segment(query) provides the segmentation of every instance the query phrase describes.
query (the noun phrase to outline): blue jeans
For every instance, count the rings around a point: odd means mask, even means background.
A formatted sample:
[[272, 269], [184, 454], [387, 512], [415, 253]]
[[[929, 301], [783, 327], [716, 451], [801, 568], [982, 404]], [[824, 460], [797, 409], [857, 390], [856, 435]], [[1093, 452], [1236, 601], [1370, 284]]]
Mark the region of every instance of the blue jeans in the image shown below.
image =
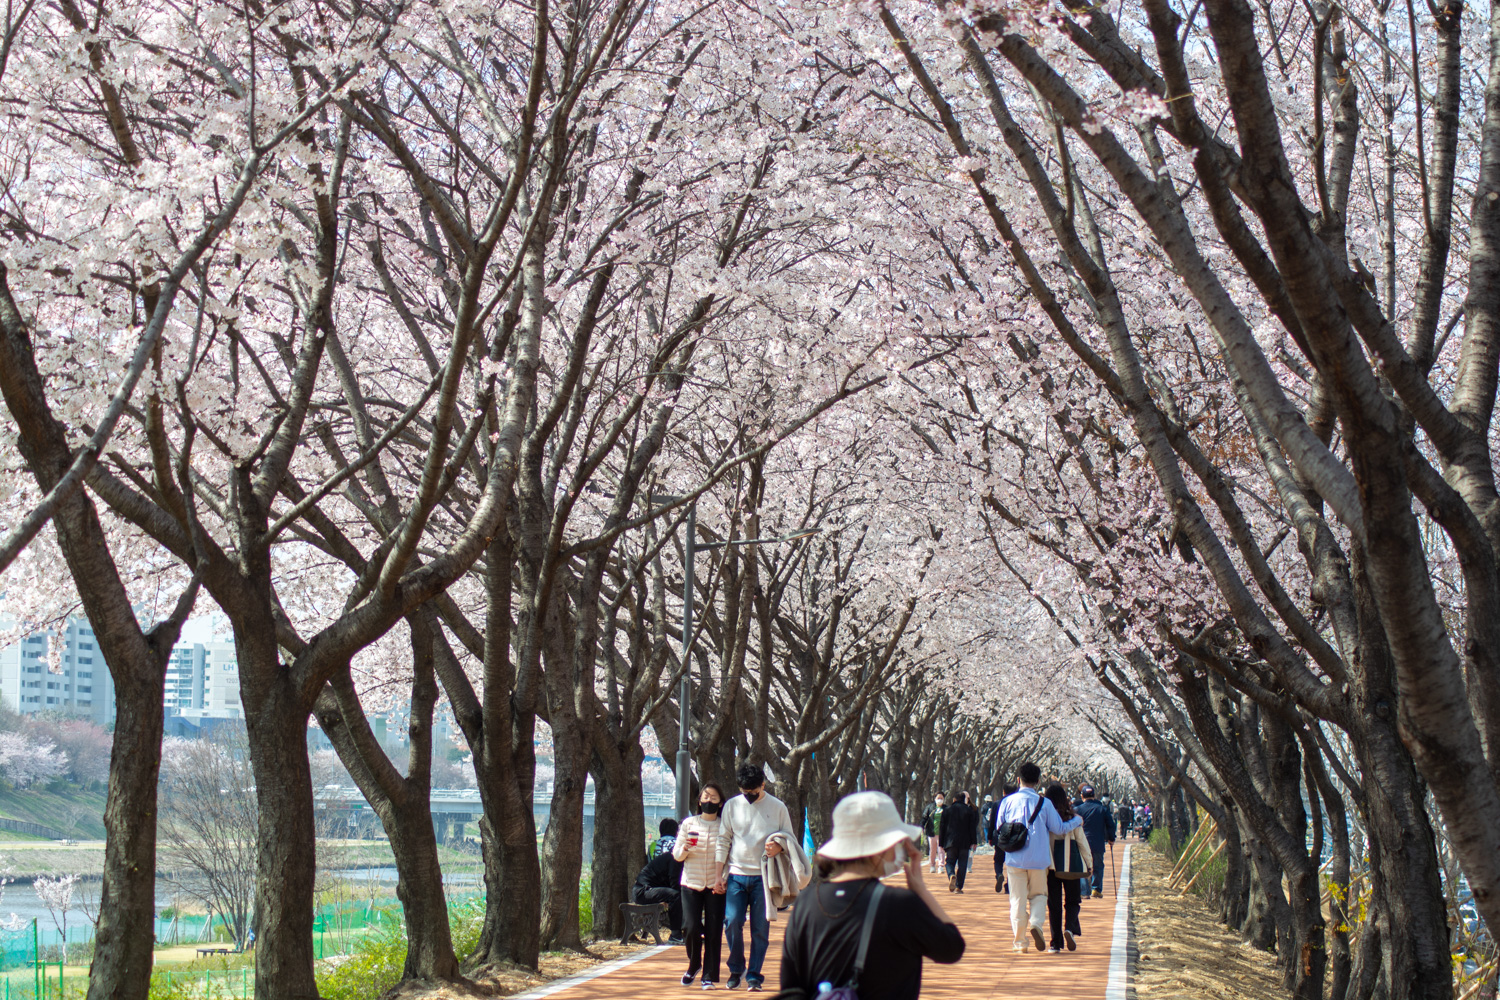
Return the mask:
[[[748, 982], [759, 983], [764, 981], [762, 970], [769, 943], [769, 922], [765, 909], [765, 900], [761, 877], [732, 874], [728, 877], [725, 916], [726, 938], [729, 946], [728, 971], [731, 976], [743, 976]], [[744, 951], [743, 926], [748, 911], [751, 942], [748, 971]]]
[[1103, 870], [1106, 859], [1105, 855], [1106, 847], [1104, 842], [1095, 843], [1091, 841], [1090, 846], [1092, 855], [1093, 867], [1091, 879], [1091, 887], [1094, 892], [1102, 892], [1104, 874]]

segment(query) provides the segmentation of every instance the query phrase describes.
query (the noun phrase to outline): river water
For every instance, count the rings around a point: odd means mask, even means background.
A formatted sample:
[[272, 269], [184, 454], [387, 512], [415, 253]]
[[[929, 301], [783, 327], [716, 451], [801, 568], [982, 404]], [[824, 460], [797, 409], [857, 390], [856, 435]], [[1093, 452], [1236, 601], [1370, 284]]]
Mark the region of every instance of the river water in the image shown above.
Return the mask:
[[[9, 883], [0, 890], [0, 937], [15, 937], [20, 931], [29, 943], [32, 923], [36, 922], [37, 936], [43, 946], [58, 944], [62, 941], [61, 927], [65, 920], [68, 942], [88, 941], [93, 937], [93, 918], [96, 911], [101, 882], [94, 880], [78, 882], [72, 904], [65, 914], [49, 910], [30, 883]], [[371, 890], [378, 903], [394, 903], [397, 872], [393, 866], [337, 870], [330, 873], [360, 887], [360, 895]], [[156, 894], [157, 913], [169, 908], [185, 906], [201, 913], [201, 904], [170, 883], [159, 879]], [[483, 877], [470, 873], [455, 873], [444, 876], [444, 883], [461, 893], [479, 888]], [[171, 919], [158, 919], [156, 929], [158, 940], [165, 940], [184, 933], [184, 927], [174, 927]], [[201, 931], [201, 917], [191, 929], [195, 939]]]

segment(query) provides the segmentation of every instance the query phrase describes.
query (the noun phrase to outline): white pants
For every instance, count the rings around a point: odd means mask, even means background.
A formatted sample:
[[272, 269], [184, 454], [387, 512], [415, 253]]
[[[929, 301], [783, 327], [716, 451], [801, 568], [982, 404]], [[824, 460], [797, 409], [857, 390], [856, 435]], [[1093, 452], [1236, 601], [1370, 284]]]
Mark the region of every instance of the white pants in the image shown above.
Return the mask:
[[1020, 869], [1008, 865], [1004, 867], [1010, 891], [1010, 909], [1014, 945], [1025, 947], [1029, 928], [1034, 928], [1040, 932], [1046, 926], [1047, 914], [1047, 870]]
[[929, 860], [931, 871], [945, 870], [946, 866], [946, 855], [944, 850], [935, 837], [929, 839], [930, 855]]

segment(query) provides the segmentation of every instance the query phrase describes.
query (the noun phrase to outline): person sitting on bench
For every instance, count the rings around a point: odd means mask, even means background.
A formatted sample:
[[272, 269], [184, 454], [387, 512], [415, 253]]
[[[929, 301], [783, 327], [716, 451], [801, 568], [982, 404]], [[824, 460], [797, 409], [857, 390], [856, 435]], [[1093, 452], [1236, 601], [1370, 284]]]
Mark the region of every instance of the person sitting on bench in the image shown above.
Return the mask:
[[[673, 857], [672, 850], [668, 848], [659, 853], [646, 864], [637, 875], [632, 893], [632, 901], [638, 904], [667, 903], [671, 945], [682, 944], [683, 910], [680, 892], [680, 885], [683, 863]], [[675, 836], [679, 827], [675, 820], [668, 818], [662, 820], [659, 828], [662, 837]]]

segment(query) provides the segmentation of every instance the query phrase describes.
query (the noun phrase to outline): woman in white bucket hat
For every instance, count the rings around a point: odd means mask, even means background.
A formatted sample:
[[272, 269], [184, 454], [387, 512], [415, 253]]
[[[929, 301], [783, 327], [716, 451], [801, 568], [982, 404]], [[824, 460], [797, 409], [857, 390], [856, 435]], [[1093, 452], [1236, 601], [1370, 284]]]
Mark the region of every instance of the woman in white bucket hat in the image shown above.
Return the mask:
[[[797, 898], [783, 947], [780, 983], [784, 998], [856, 997], [860, 1000], [916, 1000], [920, 993], [922, 958], [946, 964], [959, 961], [966, 945], [960, 931], [923, 882], [921, 853], [915, 842], [921, 830], [902, 821], [891, 798], [883, 792], [867, 791], [844, 797], [833, 810], [833, 837], [818, 851], [815, 859], [823, 881]], [[904, 867], [907, 888], [885, 884], [880, 880]], [[863, 965], [857, 962], [865, 936]]]

